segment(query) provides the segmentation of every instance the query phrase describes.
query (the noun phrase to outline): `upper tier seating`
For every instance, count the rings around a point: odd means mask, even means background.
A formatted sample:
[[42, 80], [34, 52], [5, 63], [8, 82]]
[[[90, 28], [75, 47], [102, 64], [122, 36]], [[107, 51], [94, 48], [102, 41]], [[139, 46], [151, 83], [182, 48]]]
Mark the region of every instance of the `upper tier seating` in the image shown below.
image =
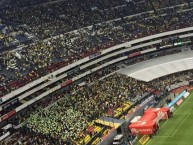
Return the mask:
[[[14, 52], [6, 52], [0, 56], [0, 69], [1, 71], [0, 76], [1, 92], [1, 96], [7, 94], [13, 90], [18, 88], [33, 80], [45, 75], [46, 74], [67, 65], [93, 53], [97, 52], [115, 45], [135, 39], [163, 32], [192, 26], [192, 18], [193, 10], [189, 10], [177, 13], [172, 8], [172, 11], [165, 11], [169, 14], [165, 15], [155, 16], [146, 18], [139, 16], [133, 16], [133, 17], [124, 19], [124, 21], [120, 20], [119, 21], [106, 23], [102, 25], [95, 25], [91, 28], [87, 28], [74, 32], [66, 34], [60, 35], [60, 37], [56, 39], [52, 38], [47, 41], [41, 42], [37, 42], [32, 45]], [[187, 7], [182, 6], [182, 9]]]

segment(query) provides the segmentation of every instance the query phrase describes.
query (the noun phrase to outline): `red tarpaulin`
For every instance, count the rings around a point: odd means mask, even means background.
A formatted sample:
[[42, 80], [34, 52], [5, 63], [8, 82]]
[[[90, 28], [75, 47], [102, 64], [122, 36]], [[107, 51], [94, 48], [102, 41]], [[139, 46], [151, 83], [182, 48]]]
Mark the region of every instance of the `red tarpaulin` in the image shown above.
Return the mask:
[[129, 128], [133, 134], [143, 134], [141, 135], [149, 134], [153, 134], [157, 131], [158, 127], [158, 125], [156, 121], [156, 119], [158, 116], [160, 112], [167, 113], [169, 113], [169, 109], [167, 108], [151, 108], [147, 109], [144, 113], [144, 114], [137, 122], [133, 122], [129, 127]]

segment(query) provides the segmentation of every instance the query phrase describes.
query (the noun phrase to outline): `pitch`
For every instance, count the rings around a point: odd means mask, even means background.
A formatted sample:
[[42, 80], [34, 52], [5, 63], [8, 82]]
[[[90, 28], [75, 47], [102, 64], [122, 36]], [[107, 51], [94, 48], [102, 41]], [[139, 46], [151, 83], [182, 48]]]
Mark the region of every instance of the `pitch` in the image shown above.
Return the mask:
[[162, 124], [160, 129], [157, 133], [146, 145], [193, 145], [193, 92], [191, 92], [191, 94], [177, 109], [174, 113], [172, 117], [168, 120]]

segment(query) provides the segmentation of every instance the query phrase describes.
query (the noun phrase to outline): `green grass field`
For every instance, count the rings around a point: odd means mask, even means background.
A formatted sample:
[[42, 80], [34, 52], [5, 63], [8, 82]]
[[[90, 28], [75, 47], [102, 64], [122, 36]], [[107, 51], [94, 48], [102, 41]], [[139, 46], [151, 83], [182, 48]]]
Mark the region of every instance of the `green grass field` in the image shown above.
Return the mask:
[[172, 117], [168, 120], [162, 123], [160, 124], [162, 124], [159, 131], [157, 133], [152, 139], [148, 141], [146, 145], [193, 145], [193, 92], [191, 92], [191, 95], [187, 98], [185, 100], [177, 109], [174, 113]]

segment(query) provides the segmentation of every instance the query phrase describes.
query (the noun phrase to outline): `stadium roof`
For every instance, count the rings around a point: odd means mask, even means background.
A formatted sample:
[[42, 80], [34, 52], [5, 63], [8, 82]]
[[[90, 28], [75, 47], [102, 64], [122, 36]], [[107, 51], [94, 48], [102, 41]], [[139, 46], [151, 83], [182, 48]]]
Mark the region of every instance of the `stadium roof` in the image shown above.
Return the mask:
[[188, 52], [184, 52], [184, 53], [177, 54], [154, 59], [152, 60], [150, 60], [140, 63], [127, 67], [117, 72], [119, 73], [127, 75], [138, 80], [141, 80], [147, 82], [151, 81], [157, 78], [178, 72], [188, 70], [193, 69], [193, 54]]

